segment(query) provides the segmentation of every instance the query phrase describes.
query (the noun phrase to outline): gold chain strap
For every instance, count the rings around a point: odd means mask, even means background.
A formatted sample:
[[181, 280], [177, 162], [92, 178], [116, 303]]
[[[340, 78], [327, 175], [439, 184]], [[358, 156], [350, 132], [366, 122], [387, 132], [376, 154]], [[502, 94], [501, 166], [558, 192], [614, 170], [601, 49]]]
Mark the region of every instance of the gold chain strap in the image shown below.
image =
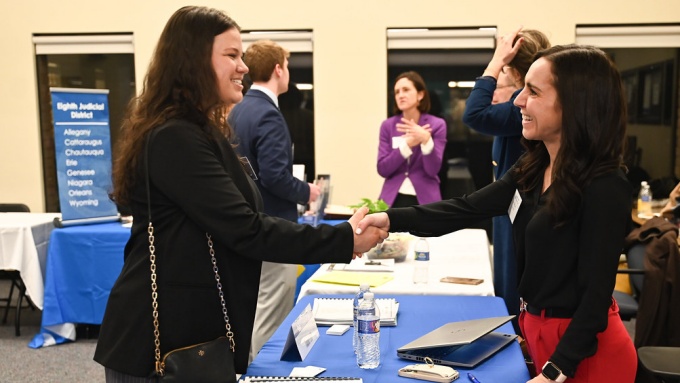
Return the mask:
[[[158, 303], [157, 301], [158, 295], [157, 291], [155, 255], [154, 236], [154, 230], [152, 222], [150, 220], [148, 228], [150, 262], [152, 297], [155, 354], [155, 367], [157, 372], [160, 376], [164, 375], [161, 359], [160, 348], [160, 336], [158, 316]], [[235, 342], [230, 324], [220, 278], [218, 271], [213, 243], [210, 235], [206, 233], [208, 245], [214, 272], [225, 321], [226, 331], [226, 335], [229, 340], [232, 352], [235, 352]]]
[[148, 228], [149, 243], [151, 278], [152, 297], [153, 317], [154, 332], [155, 356], [155, 367], [157, 372], [162, 376], [163, 374], [163, 370], [161, 366], [160, 345], [160, 339], [158, 315], [157, 290], [156, 273], [154, 237], [153, 233], [154, 229], [151, 221], [150, 220]]
[[235, 350], [235, 343], [231, 329], [225, 301], [217, 265], [216, 260], [215, 253], [213, 247], [213, 243], [210, 235], [206, 233], [211, 259], [213, 266], [213, 270], [215, 274], [215, 278], [219, 292], [219, 295], [222, 307], [222, 311], [224, 315], [226, 334], [230, 342], [230, 347], [233, 353]]

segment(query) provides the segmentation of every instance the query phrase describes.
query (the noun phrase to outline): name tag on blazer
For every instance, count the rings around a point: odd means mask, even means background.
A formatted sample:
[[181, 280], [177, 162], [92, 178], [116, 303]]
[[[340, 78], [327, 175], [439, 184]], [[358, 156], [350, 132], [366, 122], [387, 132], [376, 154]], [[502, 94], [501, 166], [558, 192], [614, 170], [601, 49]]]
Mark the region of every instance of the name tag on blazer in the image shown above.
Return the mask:
[[252, 166], [247, 157], [241, 157], [240, 160], [243, 168], [246, 173], [247, 174], [254, 180], [258, 180], [258, 178]]
[[512, 224], [513, 223], [514, 223], [515, 218], [521, 204], [522, 200], [518, 190], [516, 190], [516, 191], [511, 202], [508, 210], [508, 214]]

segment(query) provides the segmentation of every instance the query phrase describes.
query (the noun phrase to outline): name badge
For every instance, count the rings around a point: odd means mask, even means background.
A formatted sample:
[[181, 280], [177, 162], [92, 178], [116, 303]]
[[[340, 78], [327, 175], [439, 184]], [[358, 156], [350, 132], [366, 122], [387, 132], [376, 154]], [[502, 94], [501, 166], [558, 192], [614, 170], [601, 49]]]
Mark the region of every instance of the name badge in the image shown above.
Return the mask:
[[510, 219], [513, 224], [518, 211], [520, 207], [522, 200], [518, 190], [516, 190], [509, 207], [508, 210], [508, 214]]
[[246, 173], [247, 174], [254, 180], [258, 180], [258, 178], [250, 162], [247, 157], [242, 157], [240, 158], [242, 167]]
[[392, 149], [398, 149], [401, 145], [404, 140], [403, 136], [394, 136], [396, 137], [392, 137]]

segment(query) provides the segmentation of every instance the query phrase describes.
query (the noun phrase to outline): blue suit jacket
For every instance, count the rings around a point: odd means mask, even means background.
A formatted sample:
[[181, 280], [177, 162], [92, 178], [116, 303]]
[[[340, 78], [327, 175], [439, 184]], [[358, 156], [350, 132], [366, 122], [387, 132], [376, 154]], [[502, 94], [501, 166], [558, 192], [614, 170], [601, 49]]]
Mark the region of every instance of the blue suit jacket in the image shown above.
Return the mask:
[[496, 104], [491, 104], [497, 81], [491, 77], [479, 77], [466, 102], [466, 106], [463, 117], [463, 123], [480, 133], [494, 136], [492, 151], [492, 158], [497, 164], [494, 170], [496, 179], [500, 179], [515, 163], [523, 153], [525, 148], [521, 145], [522, 131], [522, 120], [520, 109], [512, 104], [521, 90], [515, 91], [508, 102]]
[[228, 119], [236, 134], [236, 150], [240, 155], [248, 158], [258, 179], [256, 183], [262, 195], [265, 213], [297, 222], [297, 204], [306, 204], [309, 199], [309, 187], [306, 182], [299, 180], [293, 176], [292, 171], [293, 159], [292, 144], [289, 131], [282, 114], [270, 98], [263, 92], [251, 89], [245, 95], [243, 101], [237, 104], [231, 111]]

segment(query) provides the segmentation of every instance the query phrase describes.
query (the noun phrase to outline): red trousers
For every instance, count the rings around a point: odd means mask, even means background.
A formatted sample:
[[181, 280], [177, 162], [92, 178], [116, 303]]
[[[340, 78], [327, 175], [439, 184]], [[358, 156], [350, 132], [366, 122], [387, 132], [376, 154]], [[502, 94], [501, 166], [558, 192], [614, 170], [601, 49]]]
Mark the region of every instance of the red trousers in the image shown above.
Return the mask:
[[[628, 383], [633, 383], [635, 379], [637, 366], [637, 354], [631, 338], [624, 326], [618, 313], [619, 309], [614, 299], [608, 314], [608, 325], [605, 331], [597, 335], [598, 343], [596, 354], [579, 362], [574, 378], [567, 378], [566, 383], [601, 383], [605, 382]], [[523, 311], [520, 315], [519, 324], [526, 341], [527, 349], [533, 361], [538, 374], [540, 374], [543, 366], [554, 352], [571, 319], [555, 318], [533, 315]]]

